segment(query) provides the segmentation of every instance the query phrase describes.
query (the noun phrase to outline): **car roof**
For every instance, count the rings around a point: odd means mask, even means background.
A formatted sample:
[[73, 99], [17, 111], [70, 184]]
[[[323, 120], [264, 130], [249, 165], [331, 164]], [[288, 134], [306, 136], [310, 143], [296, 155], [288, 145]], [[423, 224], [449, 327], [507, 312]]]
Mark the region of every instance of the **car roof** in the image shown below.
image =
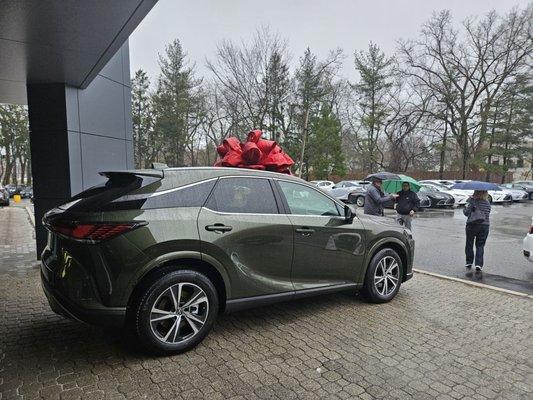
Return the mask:
[[165, 177], [176, 174], [187, 174], [196, 172], [205, 175], [208, 177], [235, 176], [258, 176], [282, 179], [289, 180], [293, 180], [299, 182], [307, 182], [300, 178], [293, 175], [261, 170], [245, 168], [223, 167], [177, 167], [175, 168], [167, 168], [163, 170]]
[[285, 180], [292, 181], [296, 183], [304, 184], [315, 187], [314, 185], [298, 177], [291, 175], [267, 171], [256, 170], [252, 169], [224, 167], [179, 167], [175, 168], [166, 168], [160, 171], [165, 175], [161, 180], [161, 185], [159, 190], [164, 190], [169, 188], [173, 188], [210, 179], [214, 179], [222, 177], [259, 177]]

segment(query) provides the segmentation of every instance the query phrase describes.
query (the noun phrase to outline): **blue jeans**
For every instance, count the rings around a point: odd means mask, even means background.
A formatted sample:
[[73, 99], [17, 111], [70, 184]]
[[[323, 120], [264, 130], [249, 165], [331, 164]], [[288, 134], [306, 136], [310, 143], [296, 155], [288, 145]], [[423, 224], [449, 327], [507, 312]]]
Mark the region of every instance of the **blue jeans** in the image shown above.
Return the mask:
[[473, 264], [474, 260], [474, 249], [473, 251], [474, 243], [476, 248], [475, 257], [475, 265], [482, 267], [483, 265], [484, 248], [489, 232], [489, 225], [479, 224], [466, 224], [466, 243], [465, 250], [466, 260], [466, 264]]

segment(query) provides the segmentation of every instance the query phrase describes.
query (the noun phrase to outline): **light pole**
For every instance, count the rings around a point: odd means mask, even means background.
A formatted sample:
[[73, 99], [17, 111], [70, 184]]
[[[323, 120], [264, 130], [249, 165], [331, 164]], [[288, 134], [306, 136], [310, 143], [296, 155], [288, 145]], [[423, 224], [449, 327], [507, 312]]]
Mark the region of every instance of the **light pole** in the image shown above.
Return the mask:
[[303, 131], [302, 140], [302, 145], [299, 163], [300, 161], [300, 167], [298, 175], [299, 178], [303, 177], [302, 176], [303, 170], [303, 166], [305, 151], [306, 144], [308, 136], [308, 128], [309, 112], [309, 108], [307, 108], [305, 115]]

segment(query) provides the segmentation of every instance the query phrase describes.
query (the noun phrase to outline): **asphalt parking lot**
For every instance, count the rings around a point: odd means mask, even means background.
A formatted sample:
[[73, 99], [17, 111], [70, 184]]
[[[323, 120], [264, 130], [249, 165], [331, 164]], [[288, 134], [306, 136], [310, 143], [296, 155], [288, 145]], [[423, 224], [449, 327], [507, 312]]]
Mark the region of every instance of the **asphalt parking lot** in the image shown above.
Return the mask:
[[509, 205], [492, 204], [491, 227], [485, 250], [485, 265], [482, 273], [464, 269], [465, 223], [466, 218], [462, 212], [462, 207], [451, 210], [430, 210], [419, 213], [413, 225], [413, 234], [416, 240], [415, 267], [419, 269], [464, 279], [471, 280], [520, 292], [533, 294], [533, 263], [528, 262], [522, 255], [522, 241], [529, 228], [533, 214], [533, 200]]

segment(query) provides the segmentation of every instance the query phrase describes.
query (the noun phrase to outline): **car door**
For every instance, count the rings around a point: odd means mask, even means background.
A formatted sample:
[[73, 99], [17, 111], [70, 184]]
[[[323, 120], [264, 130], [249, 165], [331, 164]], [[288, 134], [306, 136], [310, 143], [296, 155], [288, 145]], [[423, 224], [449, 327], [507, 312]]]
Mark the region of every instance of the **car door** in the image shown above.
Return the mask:
[[219, 179], [206, 204], [199, 213], [198, 224], [202, 252], [223, 264], [230, 278], [232, 298], [237, 298], [278, 293], [292, 291], [291, 270], [293, 247], [293, 227], [287, 215], [280, 213], [278, 204], [272, 188], [273, 183], [267, 178], [257, 177], [225, 177]]
[[358, 283], [362, 281], [365, 246], [364, 227], [356, 217], [352, 223], [347, 223], [342, 213], [343, 207], [319, 191], [307, 185], [285, 180], [276, 180], [276, 184], [283, 197], [284, 204], [294, 228], [294, 255], [292, 265], [292, 281], [296, 290], [346, 283]]

